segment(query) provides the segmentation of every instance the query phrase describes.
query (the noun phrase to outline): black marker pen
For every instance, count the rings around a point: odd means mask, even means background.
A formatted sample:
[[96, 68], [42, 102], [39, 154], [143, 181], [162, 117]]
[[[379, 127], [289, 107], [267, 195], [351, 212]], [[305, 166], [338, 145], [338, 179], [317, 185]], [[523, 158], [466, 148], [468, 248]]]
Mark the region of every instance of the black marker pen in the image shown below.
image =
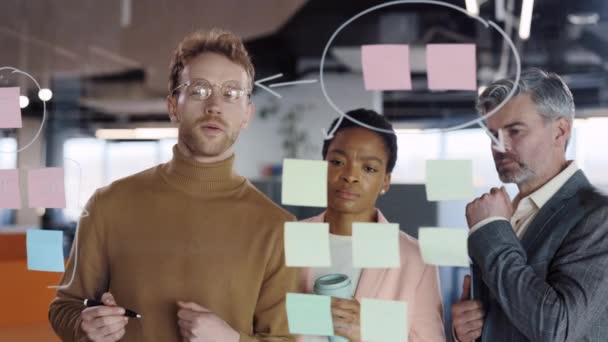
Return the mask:
[[[101, 302], [91, 299], [86, 299], [84, 301], [84, 306], [89, 307], [103, 306], [105, 305]], [[125, 309], [125, 311], [124, 316], [129, 317], [136, 318], [140, 318], [143, 316], [131, 310], [127, 309]]]

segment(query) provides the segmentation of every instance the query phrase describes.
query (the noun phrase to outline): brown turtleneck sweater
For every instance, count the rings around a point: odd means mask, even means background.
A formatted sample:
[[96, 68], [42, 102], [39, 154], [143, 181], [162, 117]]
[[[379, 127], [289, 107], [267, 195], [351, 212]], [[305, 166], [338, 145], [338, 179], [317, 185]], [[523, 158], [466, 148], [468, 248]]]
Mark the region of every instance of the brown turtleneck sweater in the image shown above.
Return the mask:
[[81, 218], [77, 234], [78, 244], [78, 258], [75, 266], [75, 248], [71, 253], [62, 284], [68, 284], [75, 268], [75, 275], [71, 286], [59, 290], [49, 309], [49, 320], [57, 333], [64, 341], [87, 340], [80, 328], [80, 315], [85, 297], [99, 300], [103, 292], [110, 291], [119, 305], [142, 314], [142, 319], [130, 319], [123, 341], [181, 341], [177, 320], [177, 301], [192, 301], [209, 309], [240, 333], [240, 341], [290, 340], [285, 309], [285, 293], [296, 291], [298, 278], [297, 270], [285, 267], [283, 241], [283, 224], [295, 219], [258, 191], [244, 178], [233, 172], [233, 158], [213, 164], [201, 164], [185, 159], [174, 146], [174, 157], [170, 162], [117, 181], [95, 193], [86, 206], [89, 216]]

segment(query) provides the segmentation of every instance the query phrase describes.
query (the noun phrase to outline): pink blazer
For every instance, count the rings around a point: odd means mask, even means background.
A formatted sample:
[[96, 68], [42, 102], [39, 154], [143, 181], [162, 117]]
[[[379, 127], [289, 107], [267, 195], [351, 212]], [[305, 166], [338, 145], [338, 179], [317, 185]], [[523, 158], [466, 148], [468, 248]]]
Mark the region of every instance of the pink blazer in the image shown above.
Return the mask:
[[[435, 266], [423, 264], [417, 240], [401, 231], [400, 236], [400, 246], [401, 268], [393, 269], [363, 269], [360, 277], [358, 286], [355, 292], [355, 298], [360, 301], [364, 298], [369, 298], [385, 300], [406, 301], [408, 304], [409, 342], [441, 342], [446, 341], [444, 330], [443, 306], [439, 286], [439, 276]], [[303, 268], [301, 275], [300, 288], [303, 293], [311, 293], [312, 273], [310, 268]], [[324, 222], [324, 212], [317, 216], [304, 220], [304, 222]], [[378, 223], [389, 223], [379, 210], [378, 209]], [[298, 341], [303, 341], [302, 337], [298, 337]]]

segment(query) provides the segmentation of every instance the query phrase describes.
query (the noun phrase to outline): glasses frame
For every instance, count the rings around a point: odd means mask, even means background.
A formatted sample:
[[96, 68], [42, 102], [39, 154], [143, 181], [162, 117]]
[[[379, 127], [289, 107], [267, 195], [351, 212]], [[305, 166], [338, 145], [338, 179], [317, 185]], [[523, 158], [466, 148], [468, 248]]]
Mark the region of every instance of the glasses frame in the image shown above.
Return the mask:
[[[229, 80], [225, 82], [220, 85], [220, 84], [213, 83], [205, 79], [194, 79], [196, 80], [189, 81], [181, 84], [177, 86], [171, 91], [171, 95], [175, 94], [175, 92], [184, 87], [188, 87], [192, 84], [198, 82], [205, 82], [211, 86], [211, 91], [208, 97], [203, 98], [199, 100], [202, 101], [209, 99], [215, 92], [217, 88], [221, 91], [224, 86], [231, 82], [236, 82], [238, 85], [238, 81]], [[251, 90], [248, 86], [240, 89], [240, 95], [233, 101], [227, 100], [222, 94], [221, 98], [230, 103], [235, 103], [245, 95], [249, 100], [251, 96]]]

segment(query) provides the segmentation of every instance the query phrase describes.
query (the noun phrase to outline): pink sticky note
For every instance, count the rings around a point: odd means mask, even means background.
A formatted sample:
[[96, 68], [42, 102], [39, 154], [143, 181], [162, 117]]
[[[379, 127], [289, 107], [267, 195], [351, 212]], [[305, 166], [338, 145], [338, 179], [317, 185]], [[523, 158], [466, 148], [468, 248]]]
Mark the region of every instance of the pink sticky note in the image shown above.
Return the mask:
[[64, 182], [64, 168], [44, 168], [42, 169], [36, 169], [28, 171], [28, 192], [29, 208], [65, 208], [66, 204]]
[[409, 58], [409, 45], [362, 45], [362, 63], [365, 88], [368, 90], [412, 90]]
[[426, 47], [426, 60], [427, 66], [428, 88], [432, 90], [477, 90], [476, 61], [476, 48], [474, 44], [428, 44]]
[[22, 126], [21, 112], [19, 103], [20, 93], [20, 88], [16, 87], [2, 87], [0, 90], [0, 128], [21, 128]]
[[15, 169], [11, 169], [9, 170], [0, 170], [0, 209], [21, 209], [21, 198], [19, 178], [19, 171]]

